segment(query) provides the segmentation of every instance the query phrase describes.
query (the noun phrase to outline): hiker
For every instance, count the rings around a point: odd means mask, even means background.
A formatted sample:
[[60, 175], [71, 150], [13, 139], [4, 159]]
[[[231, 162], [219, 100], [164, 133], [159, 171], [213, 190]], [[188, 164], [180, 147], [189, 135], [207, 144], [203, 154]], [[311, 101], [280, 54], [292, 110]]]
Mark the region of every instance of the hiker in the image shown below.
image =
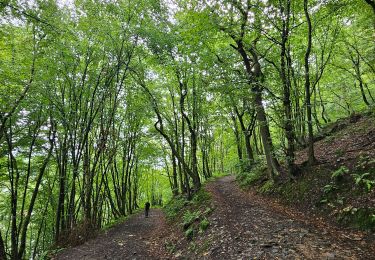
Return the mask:
[[150, 207], [150, 203], [148, 202], [146, 202], [145, 205], [145, 217], [148, 218], [149, 211]]

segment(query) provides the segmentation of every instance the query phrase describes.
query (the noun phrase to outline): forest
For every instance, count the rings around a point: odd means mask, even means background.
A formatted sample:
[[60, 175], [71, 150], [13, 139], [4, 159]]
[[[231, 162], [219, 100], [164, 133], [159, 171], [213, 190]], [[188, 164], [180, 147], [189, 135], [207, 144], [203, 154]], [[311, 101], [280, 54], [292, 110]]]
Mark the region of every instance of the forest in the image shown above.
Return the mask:
[[[282, 178], [292, 181], [301, 173], [301, 167], [318, 163], [314, 144], [324, 126], [341, 118], [368, 111], [375, 111], [375, 0], [74, 0], [0, 0], [0, 259], [29, 259], [42, 258], [47, 250], [86, 229], [100, 229], [142, 208], [145, 202], [161, 206], [180, 194], [190, 199], [210, 176], [249, 170], [260, 165], [265, 166], [264, 175], [270, 182]], [[296, 151], [307, 147], [307, 158], [303, 164], [296, 164]]]

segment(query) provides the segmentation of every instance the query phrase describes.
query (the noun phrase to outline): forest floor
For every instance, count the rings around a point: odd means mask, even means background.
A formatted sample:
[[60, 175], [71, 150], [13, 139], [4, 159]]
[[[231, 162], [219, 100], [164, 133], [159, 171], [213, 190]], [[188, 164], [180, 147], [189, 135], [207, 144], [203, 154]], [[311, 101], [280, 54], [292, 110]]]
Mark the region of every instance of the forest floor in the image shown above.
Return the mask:
[[258, 195], [254, 192], [240, 190], [233, 176], [228, 176], [207, 184], [206, 188], [212, 195], [212, 202], [215, 210], [209, 217], [210, 227], [206, 232], [184, 246], [182, 242], [172, 258], [187, 259], [375, 259], [375, 253], [374, 240], [368, 239], [363, 232], [343, 231], [321, 220], [312, 218], [294, 209], [281, 204], [271, 198]]
[[159, 250], [160, 246], [161, 236], [166, 225], [164, 214], [161, 209], [151, 209], [148, 218], [144, 217], [143, 213], [139, 213], [132, 216], [123, 223], [115, 226], [103, 232], [96, 237], [79, 246], [71, 248], [65, 249], [51, 259], [93, 260], [98, 259], [162, 259], [165, 255], [162, 250]]
[[275, 201], [250, 191], [242, 191], [232, 175], [207, 183], [206, 188], [211, 195], [211, 204], [216, 209], [207, 217], [210, 225], [206, 231], [188, 241], [184, 235], [181, 226], [167, 221], [160, 209], [153, 209], [149, 218], [145, 218], [142, 214], [135, 215], [125, 222], [109, 230], [95, 239], [87, 242], [81, 246], [65, 250], [58, 255], [55, 259], [375, 259], [375, 252], [374, 241], [369, 241], [362, 232], [343, 231], [319, 219], [315, 219]]

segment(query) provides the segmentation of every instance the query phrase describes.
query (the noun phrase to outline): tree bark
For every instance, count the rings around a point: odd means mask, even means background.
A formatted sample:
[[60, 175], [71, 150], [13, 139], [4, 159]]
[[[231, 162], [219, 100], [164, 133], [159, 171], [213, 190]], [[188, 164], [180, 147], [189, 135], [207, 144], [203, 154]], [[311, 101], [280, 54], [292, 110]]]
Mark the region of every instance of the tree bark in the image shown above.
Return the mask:
[[239, 132], [235, 115], [232, 113], [231, 112], [231, 117], [233, 124], [233, 129], [235, 136], [237, 151], [238, 158], [241, 163], [243, 159], [242, 151], [241, 140], [239, 133]]
[[268, 169], [268, 174], [270, 179], [274, 179], [275, 175], [277, 175], [279, 171], [278, 163], [273, 153], [273, 148], [272, 139], [270, 134], [269, 127], [265, 110], [263, 103], [262, 92], [260, 84], [259, 85], [262, 75], [261, 68], [259, 62], [258, 57], [254, 49], [250, 47], [251, 58], [249, 57], [244, 48], [242, 40], [238, 40], [235, 48], [241, 56], [246, 69], [247, 74], [248, 78], [248, 83], [251, 87], [254, 103], [255, 109], [257, 116], [256, 116], [260, 129], [260, 133], [266, 158]]
[[286, 54], [287, 47], [287, 43], [289, 36], [289, 29], [290, 7], [290, 0], [287, 0], [286, 7], [285, 9], [281, 4], [281, 14], [287, 18], [283, 20], [281, 40], [281, 52], [280, 56], [281, 62], [281, 67], [280, 74], [283, 84], [283, 101], [285, 118], [284, 125], [287, 142], [286, 161], [287, 159], [288, 171], [290, 176], [294, 176], [296, 168], [294, 163], [295, 157], [295, 137], [293, 120], [292, 115], [292, 110], [290, 97], [290, 93], [291, 85], [288, 74], [287, 65], [287, 52]]
[[34, 207], [38, 193], [42, 180], [44, 174], [53, 152], [55, 142], [55, 138], [56, 132], [55, 124], [51, 118], [51, 127], [49, 136], [49, 140], [50, 146], [47, 156], [44, 161], [40, 169], [39, 168], [39, 173], [37, 177], [35, 186], [32, 195], [26, 216], [21, 230], [20, 245], [18, 255], [19, 258], [24, 258], [25, 251], [26, 245], [26, 238], [29, 222], [30, 224], [31, 217]]
[[304, 59], [305, 75], [305, 84], [306, 106], [307, 115], [308, 135], [308, 163], [311, 165], [315, 163], [316, 159], [315, 160], [314, 149], [313, 131], [312, 120], [311, 95], [310, 86], [309, 61], [309, 57], [311, 52], [312, 44], [312, 26], [308, 10], [308, 0], [304, 0], [304, 11], [308, 26], [307, 47]]
[[0, 232], [0, 260], [6, 260], [7, 258], [5, 248], [4, 242], [2, 237], [1, 230]]

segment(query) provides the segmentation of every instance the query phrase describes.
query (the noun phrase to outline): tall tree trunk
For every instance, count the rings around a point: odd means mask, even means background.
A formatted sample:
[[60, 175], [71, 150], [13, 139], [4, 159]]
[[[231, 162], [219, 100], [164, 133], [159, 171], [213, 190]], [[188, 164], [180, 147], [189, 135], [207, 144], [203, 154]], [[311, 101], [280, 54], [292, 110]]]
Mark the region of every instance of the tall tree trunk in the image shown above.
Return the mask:
[[1, 230], [0, 232], [0, 260], [6, 260], [7, 258], [5, 248], [4, 242], [2, 237]]
[[262, 96], [260, 90], [255, 91], [255, 105], [256, 109], [257, 119], [260, 129], [260, 133], [268, 167], [268, 171], [269, 177], [270, 179], [274, 179], [275, 175], [278, 174], [278, 170], [277, 166], [274, 161], [273, 154], [273, 146], [268, 124], [264, 107], [262, 101]]
[[237, 153], [239, 161], [242, 162], [243, 159], [242, 150], [241, 140], [237, 124], [236, 117], [231, 112], [231, 117], [233, 124], [233, 129], [235, 137], [237, 150]]
[[42, 180], [44, 174], [51, 157], [53, 152], [55, 141], [55, 136], [56, 132], [55, 128], [55, 124], [51, 118], [51, 127], [49, 136], [49, 140], [50, 146], [47, 156], [44, 161], [40, 169], [39, 168], [39, 173], [37, 177], [35, 186], [31, 197], [30, 202], [26, 216], [21, 230], [20, 245], [18, 255], [19, 258], [24, 258], [25, 251], [26, 245], [26, 238], [29, 222], [30, 224], [31, 217], [34, 207], [38, 193]]
[[66, 148], [67, 135], [65, 135], [59, 152], [57, 152], [57, 156], [56, 157], [58, 162], [59, 182], [59, 194], [57, 208], [56, 212], [55, 235], [55, 241], [56, 243], [59, 238], [60, 232], [61, 229], [65, 229], [65, 219], [64, 215], [65, 211], [65, 191], [66, 187], [67, 159], [67, 154], [68, 152]]
[[250, 122], [247, 128], [245, 125], [245, 123], [243, 118], [244, 116], [244, 112], [240, 113], [237, 107], [235, 106], [234, 105], [234, 109], [236, 113], [238, 119], [240, 123], [241, 129], [243, 133], [245, 141], [245, 145], [247, 157], [248, 162], [251, 164], [254, 160], [254, 154], [251, 146], [251, 142], [250, 141], [253, 130], [253, 128], [255, 124], [255, 113], [253, 112], [249, 113], [251, 114]]
[[[18, 253], [18, 233], [19, 231], [17, 227], [17, 217], [18, 195], [18, 191], [19, 173], [16, 160], [13, 154], [12, 135], [12, 127], [9, 128], [10, 132], [9, 133], [5, 132], [5, 136], [7, 141], [9, 157], [8, 162], [8, 168], [10, 184], [11, 192], [11, 250], [11, 260], [19, 260]], [[11, 118], [10, 120], [9, 124], [11, 124]]]
[[308, 27], [308, 31], [307, 40], [308, 40], [307, 47], [304, 59], [305, 75], [305, 84], [306, 106], [307, 117], [308, 133], [308, 163], [311, 165], [315, 163], [316, 159], [315, 160], [314, 149], [313, 130], [312, 119], [311, 96], [310, 85], [309, 62], [309, 57], [311, 52], [312, 44], [312, 26], [308, 10], [308, 0], [304, 0], [304, 11], [307, 22]]
[[260, 133], [266, 158], [268, 169], [268, 174], [270, 179], [274, 179], [275, 175], [277, 175], [279, 171], [279, 166], [277, 161], [274, 157], [272, 139], [270, 134], [269, 127], [265, 110], [263, 103], [262, 92], [262, 88], [259, 81], [261, 81], [262, 76], [261, 67], [258, 58], [258, 56], [255, 51], [252, 47], [250, 49], [251, 59], [247, 54], [244, 48], [242, 40], [236, 40], [237, 46], [233, 47], [238, 51], [241, 56], [245, 66], [248, 77], [248, 82], [251, 87], [254, 103], [255, 109], [257, 116], [256, 116], [260, 129]]
[[173, 154], [171, 155], [173, 171], [172, 173], [173, 187], [173, 191], [172, 191], [174, 196], [177, 196], [179, 194], [178, 183], [177, 176], [178, 174], [177, 169], [177, 165], [175, 156]]
[[288, 172], [292, 177], [295, 173], [296, 168], [294, 163], [295, 157], [295, 137], [293, 120], [292, 115], [292, 110], [290, 97], [290, 93], [291, 85], [288, 74], [287, 65], [287, 52], [286, 54], [287, 47], [287, 43], [289, 36], [289, 29], [290, 7], [290, 0], [287, 0], [286, 8], [281, 4], [281, 14], [287, 18], [283, 19], [281, 50], [280, 59], [281, 57], [281, 67], [280, 74], [283, 84], [283, 101], [285, 117], [284, 122], [285, 133], [287, 141], [287, 148], [286, 157], [288, 168]]

